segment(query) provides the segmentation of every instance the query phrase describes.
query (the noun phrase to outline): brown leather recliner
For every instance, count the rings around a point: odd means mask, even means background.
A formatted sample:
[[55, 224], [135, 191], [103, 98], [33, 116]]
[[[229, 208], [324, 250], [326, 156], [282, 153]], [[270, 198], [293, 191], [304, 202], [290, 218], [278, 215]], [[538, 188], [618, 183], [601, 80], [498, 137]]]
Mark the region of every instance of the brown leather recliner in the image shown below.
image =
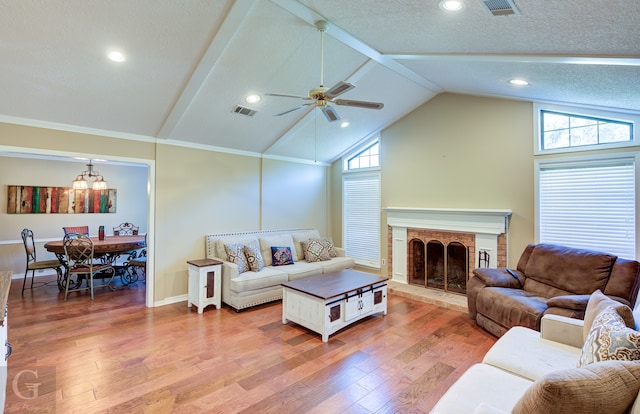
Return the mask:
[[618, 258], [611, 254], [550, 244], [530, 244], [525, 249], [518, 263], [517, 270], [476, 268], [467, 288], [467, 295], [469, 314], [478, 324], [495, 336], [501, 336], [512, 326], [523, 326], [539, 330], [542, 316], [548, 313], [583, 319], [586, 306], [591, 293], [599, 289], [605, 294], [633, 308], [638, 294], [640, 265], [637, 261]]

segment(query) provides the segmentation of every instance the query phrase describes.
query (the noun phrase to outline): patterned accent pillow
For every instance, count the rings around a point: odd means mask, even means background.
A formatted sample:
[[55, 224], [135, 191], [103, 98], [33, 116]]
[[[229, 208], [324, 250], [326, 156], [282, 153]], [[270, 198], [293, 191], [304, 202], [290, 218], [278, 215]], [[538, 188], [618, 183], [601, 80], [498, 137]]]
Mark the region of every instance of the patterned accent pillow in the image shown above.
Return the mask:
[[583, 339], [585, 342], [591, 330], [592, 325], [595, 319], [602, 311], [612, 305], [625, 322], [627, 327], [634, 328], [634, 317], [631, 308], [605, 295], [599, 290], [599, 289], [592, 293], [588, 301], [585, 311], [583, 329]]
[[230, 243], [224, 245], [225, 251], [227, 255], [227, 261], [237, 264], [238, 270], [238, 274], [243, 273], [249, 270], [249, 265], [246, 257], [243, 250], [244, 245], [241, 243]]
[[291, 249], [290, 247], [280, 247], [272, 246], [271, 248], [272, 254], [272, 258], [273, 266], [289, 265], [294, 264]]
[[301, 242], [304, 251], [305, 261], [310, 262], [326, 261], [331, 259], [329, 250], [329, 246], [325, 239], [310, 238], [306, 241]]
[[323, 241], [327, 247], [330, 257], [337, 257], [338, 255], [335, 249], [335, 247], [333, 241], [331, 237], [327, 237], [329, 238], [322, 238]]
[[243, 251], [247, 259], [250, 270], [254, 272], [258, 272], [264, 268], [264, 261], [260, 251], [259, 245], [257, 241], [246, 244], [243, 248]]
[[583, 367], [595, 362], [613, 360], [624, 360], [633, 361], [640, 360], [640, 332], [627, 327], [624, 320], [612, 305], [602, 311], [594, 320], [588, 336], [583, 346], [579, 362], [577, 367]]

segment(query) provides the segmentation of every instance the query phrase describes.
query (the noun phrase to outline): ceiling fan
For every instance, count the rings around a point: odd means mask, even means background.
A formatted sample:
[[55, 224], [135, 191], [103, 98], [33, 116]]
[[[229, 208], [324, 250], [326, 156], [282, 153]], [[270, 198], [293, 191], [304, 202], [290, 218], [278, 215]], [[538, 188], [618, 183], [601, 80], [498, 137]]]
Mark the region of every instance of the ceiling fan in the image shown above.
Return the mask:
[[308, 96], [301, 96], [285, 94], [271, 93], [266, 93], [269, 96], [295, 98], [312, 101], [275, 115], [276, 116], [281, 116], [306, 107], [315, 106], [321, 109], [328, 121], [333, 122], [341, 119], [336, 111], [330, 104], [355, 107], [369, 109], [383, 109], [384, 103], [343, 99], [334, 99], [338, 96], [354, 88], [353, 84], [343, 81], [338, 82], [337, 84], [330, 88], [325, 87], [323, 78], [324, 64], [324, 33], [329, 25], [328, 21], [322, 20], [315, 21], [315, 26], [320, 33], [321, 37], [320, 81], [320, 86], [313, 88], [308, 91]]

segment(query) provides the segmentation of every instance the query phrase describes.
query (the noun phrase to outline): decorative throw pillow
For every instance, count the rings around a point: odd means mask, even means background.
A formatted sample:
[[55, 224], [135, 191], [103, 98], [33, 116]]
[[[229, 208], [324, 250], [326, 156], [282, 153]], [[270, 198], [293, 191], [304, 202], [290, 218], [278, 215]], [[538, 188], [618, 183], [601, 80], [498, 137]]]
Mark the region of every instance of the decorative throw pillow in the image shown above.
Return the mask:
[[322, 238], [323, 242], [326, 246], [329, 252], [329, 256], [333, 258], [338, 256], [332, 239], [333, 238], [330, 237], [326, 238]]
[[634, 326], [634, 319], [632, 311], [629, 307], [603, 294], [600, 290], [597, 290], [591, 294], [585, 312], [583, 330], [583, 340], [586, 340], [591, 330], [592, 325], [595, 319], [601, 311], [610, 306], [613, 306], [623, 319], [628, 327], [633, 328]]
[[291, 249], [290, 247], [279, 247], [271, 246], [273, 266], [277, 266], [294, 264]]
[[238, 268], [238, 273], [243, 273], [249, 270], [248, 262], [243, 250], [243, 243], [230, 243], [224, 245], [225, 251], [227, 255], [227, 261], [231, 262], [236, 264]]
[[251, 271], [258, 272], [264, 268], [264, 261], [260, 251], [259, 245], [257, 241], [246, 244], [243, 248], [243, 251], [246, 257], [249, 267]]
[[538, 379], [523, 395], [512, 410], [512, 414], [576, 414], [625, 413], [634, 401], [640, 389], [640, 363], [625, 361], [607, 361], [593, 364], [583, 368], [567, 369], [552, 372]]
[[595, 318], [590, 332], [583, 346], [579, 362], [577, 367], [584, 367], [595, 362], [613, 360], [622, 360], [635, 361], [640, 360], [640, 332], [634, 330], [626, 326], [625, 322], [612, 305], [605, 309]]
[[311, 238], [301, 243], [304, 251], [305, 260], [308, 262], [314, 262], [330, 260], [331, 258], [328, 243], [323, 239]]

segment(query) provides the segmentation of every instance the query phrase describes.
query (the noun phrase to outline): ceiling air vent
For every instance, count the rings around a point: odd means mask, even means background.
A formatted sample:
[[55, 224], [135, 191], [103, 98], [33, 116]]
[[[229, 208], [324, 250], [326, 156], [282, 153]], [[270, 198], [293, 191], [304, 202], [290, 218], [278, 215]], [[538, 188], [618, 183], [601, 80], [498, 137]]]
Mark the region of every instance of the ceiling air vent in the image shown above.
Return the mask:
[[250, 116], [250, 117], [254, 115], [257, 111], [254, 110], [249, 108], [238, 105], [233, 109], [233, 112], [241, 115]]
[[495, 16], [522, 15], [512, 0], [481, 0], [481, 1], [491, 13]]

